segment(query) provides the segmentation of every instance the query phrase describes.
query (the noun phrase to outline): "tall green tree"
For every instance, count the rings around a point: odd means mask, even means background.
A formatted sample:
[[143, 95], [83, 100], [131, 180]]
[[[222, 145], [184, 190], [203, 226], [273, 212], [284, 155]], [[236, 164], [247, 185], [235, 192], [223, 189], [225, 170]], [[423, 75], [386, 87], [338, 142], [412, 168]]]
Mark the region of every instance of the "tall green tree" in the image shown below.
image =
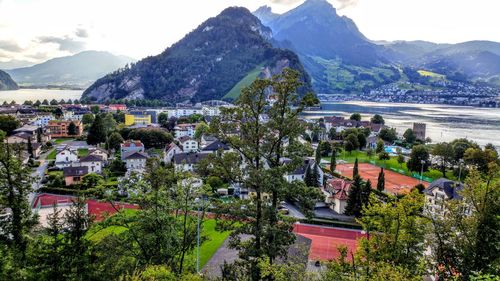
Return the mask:
[[89, 130], [87, 137], [87, 143], [90, 145], [97, 145], [101, 143], [105, 143], [107, 138], [106, 134], [106, 130], [104, 126], [102, 117], [98, 114], [95, 118], [93, 123]]
[[374, 124], [385, 124], [385, 120], [384, 119], [381, 115], [377, 114], [376, 114], [371, 118], [371, 122]]
[[124, 140], [120, 133], [116, 132], [112, 132], [108, 139], [108, 149], [118, 151], [120, 150], [120, 146], [124, 141]]
[[352, 177], [354, 180], [354, 177], [359, 176], [358, 158], [356, 158], [355, 161], [353, 168], [353, 177]]
[[73, 136], [77, 135], [78, 134], [77, 129], [77, 128], [74, 122], [71, 122], [68, 127], [68, 135]]
[[316, 164], [311, 164], [313, 165], [308, 165], [305, 172], [304, 181], [306, 185], [306, 186], [313, 187], [318, 187], [319, 183], [320, 185], [319, 179], [319, 175], [318, 168]]
[[384, 149], [385, 145], [383, 140], [381, 139], [379, 139], [376, 144], [376, 151], [375, 149], [376, 154], [378, 154], [384, 151]]
[[333, 173], [335, 171], [337, 163], [336, 158], [337, 150], [334, 148], [332, 151], [332, 153], [330, 161], [330, 172]]
[[350, 120], [358, 121], [361, 121], [361, 117], [362, 118], [360, 114], [358, 113], [353, 113], [352, 115], [351, 113]]
[[435, 145], [432, 150], [432, 154], [437, 157], [438, 157], [440, 163], [439, 166], [443, 176], [444, 178], [446, 175], [446, 170], [453, 162], [453, 161], [455, 154], [453, 147], [451, 144], [444, 142]]
[[15, 118], [14, 116], [6, 115], [0, 115], [0, 130], [4, 131], [7, 135], [13, 134], [12, 133], [13, 131], [21, 126], [21, 125], [20, 121]]
[[34, 158], [34, 154], [33, 147], [31, 139], [31, 137], [28, 138], [27, 147], [27, 151], [30, 156], [30, 158]]
[[356, 133], [351, 133], [353, 134], [349, 134], [344, 140], [344, 149], [349, 152], [350, 155], [352, 151], [356, 150], [359, 146], [359, 141]]
[[378, 176], [377, 183], [377, 190], [381, 192], [383, 192], [385, 189], [385, 177], [384, 168], [381, 168], [380, 172]]
[[348, 193], [347, 206], [346, 204], [345, 214], [351, 216], [360, 217], [361, 215], [362, 210], [363, 206], [363, 185], [361, 177], [358, 175], [354, 177]]
[[417, 145], [412, 148], [412, 151], [410, 155], [410, 158], [407, 163], [407, 166], [410, 171], [420, 172], [423, 169], [424, 172], [429, 170], [430, 164], [430, 158], [429, 153], [426, 146], [422, 145]]

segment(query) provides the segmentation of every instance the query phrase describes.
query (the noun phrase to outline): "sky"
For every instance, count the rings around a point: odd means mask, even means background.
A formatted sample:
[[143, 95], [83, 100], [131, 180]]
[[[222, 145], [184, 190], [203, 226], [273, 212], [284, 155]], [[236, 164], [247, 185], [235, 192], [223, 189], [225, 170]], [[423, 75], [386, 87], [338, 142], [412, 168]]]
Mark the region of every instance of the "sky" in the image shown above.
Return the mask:
[[[51, 58], [74, 54], [86, 50], [97, 50], [106, 51], [139, 59], [151, 55], [156, 55], [194, 29], [205, 20], [216, 15], [228, 6], [244, 6], [252, 11], [263, 5], [270, 5], [275, 12], [282, 13], [300, 4], [305, 0], [0, 0], [0, 68], [6, 69], [35, 64]], [[338, 13], [352, 18], [364, 35], [373, 40], [423, 40], [441, 43], [455, 43], [473, 40], [488, 40], [500, 42], [500, 0], [327, 0], [338, 9]]]

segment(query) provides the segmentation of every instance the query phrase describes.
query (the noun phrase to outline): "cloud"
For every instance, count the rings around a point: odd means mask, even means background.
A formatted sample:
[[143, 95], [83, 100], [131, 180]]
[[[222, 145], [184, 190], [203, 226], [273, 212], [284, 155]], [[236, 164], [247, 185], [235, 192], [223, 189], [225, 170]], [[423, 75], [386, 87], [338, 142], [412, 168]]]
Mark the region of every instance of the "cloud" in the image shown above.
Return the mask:
[[90, 35], [88, 35], [88, 31], [86, 29], [82, 28], [77, 28], [76, 32], [75, 30], [75, 35], [80, 38], [86, 38]]
[[86, 43], [82, 41], [78, 41], [74, 39], [67, 36], [62, 37], [48, 36], [40, 36], [42, 37], [38, 37], [38, 42], [41, 43], [49, 43], [58, 44], [59, 46], [59, 50], [63, 51], [67, 51], [73, 53], [79, 52], [85, 49], [85, 47]]
[[270, 0], [270, 2], [274, 4], [287, 5], [294, 4], [301, 1], [302, 0]]
[[11, 52], [18, 52], [23, 50], [17, 43], [17, 42], [9, 40], [0, 40], [0, 49]]
[[340, 5], [337, 9], [341, 10], [348, 7], [355, 6], [358, 4], [359, 0], [334, 0]]

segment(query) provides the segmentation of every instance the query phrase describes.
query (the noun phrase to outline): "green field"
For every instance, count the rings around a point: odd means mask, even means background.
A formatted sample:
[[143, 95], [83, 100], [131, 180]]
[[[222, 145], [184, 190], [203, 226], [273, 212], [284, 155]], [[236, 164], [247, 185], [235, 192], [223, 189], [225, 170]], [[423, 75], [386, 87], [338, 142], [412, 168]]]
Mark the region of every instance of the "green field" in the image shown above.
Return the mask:
[[48, 154], [47, 159], [48, 160], [55, 160], [56, 158], [57, 153], [56, 149], [54, 149]]
[[248, 86], [256, 80], [261, 72], [263, 65], [259, 65], [233, 87], [223, 98], [224, 99], [229, 99], [236, 100], [239, 96], [243, 88]]
[[[386, 168], [405, 175], [411, 176], [411, 172], [409, 172], [406, 163], [399, 164], [397, 161], [397, 157], [391, 157], [391, 159], [386, 161], [380, 160], [375, 155], [369, 158], [364, 151], [354, 151], [350, 153], [342, 151], [337, 157], [337, 163], [342, 160], [348, 163], [354, 163], [357, 157], [360, 163], [371, 163], [377, 166]], [[434, 180], [442, 177], [442, 173], [435, 169], [430, 168], [430, 171], [424, 172], [423, 176], [430, 178]], [[447, 172], [447, 178], [451, 179], [455, 178], [451, 172]], [[324, 157], [323, 160], [330, 162], [330, 157]]]
[[417, 72], [422, 76], [436, 78], [443, 79], [447, 78], [445, 77], [447, 76], [440, 74], [425, 70], [418, 70]]
[[80, 157], [84, 157], [88, 155], [89, 154], [89, 150], [87, 149], [78, 149], [78, 156]]
[[59, 139], [51, 140], [56, 144], [60, 144], [66, 142], [75, 140], [72, 138], [57, 138]]

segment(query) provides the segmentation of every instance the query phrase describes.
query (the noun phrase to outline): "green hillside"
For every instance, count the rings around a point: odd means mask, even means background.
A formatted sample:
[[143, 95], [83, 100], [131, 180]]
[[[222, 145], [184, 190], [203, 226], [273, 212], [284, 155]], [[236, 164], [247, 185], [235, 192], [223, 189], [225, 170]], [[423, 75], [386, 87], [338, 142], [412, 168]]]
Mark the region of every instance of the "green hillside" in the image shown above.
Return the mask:
[[234, 100], [238, 98], [243, 88], [249, 86], [252, 82], [256, 80], [261, 72], [263, 65], [261, 64], [249, 73], [230, 90], [223, 98], [224, 99], [230, 99]]

